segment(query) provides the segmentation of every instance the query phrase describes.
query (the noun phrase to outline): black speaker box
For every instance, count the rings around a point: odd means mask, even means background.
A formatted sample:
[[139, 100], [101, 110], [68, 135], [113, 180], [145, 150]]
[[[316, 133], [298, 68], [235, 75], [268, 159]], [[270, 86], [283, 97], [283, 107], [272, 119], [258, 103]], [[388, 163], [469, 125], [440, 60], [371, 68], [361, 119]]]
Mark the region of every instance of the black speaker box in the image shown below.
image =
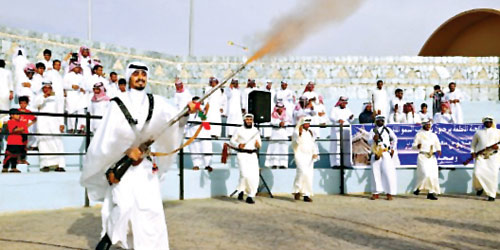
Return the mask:
[[262, 123], [271, 121], [271, 93], [266, 91], [253, 90], [255, 91], [250, 92], [248, 98], [248, 113], [253, 114], [255, 123]]

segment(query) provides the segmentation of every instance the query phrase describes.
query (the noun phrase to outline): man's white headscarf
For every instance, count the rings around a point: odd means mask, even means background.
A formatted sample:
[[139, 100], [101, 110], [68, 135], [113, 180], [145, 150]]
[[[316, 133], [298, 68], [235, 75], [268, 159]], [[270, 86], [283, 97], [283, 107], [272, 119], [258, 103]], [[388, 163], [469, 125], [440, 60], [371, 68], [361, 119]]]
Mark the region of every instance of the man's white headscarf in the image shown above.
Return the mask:
[[139, 62], [132, 62], [128, 64], [125, 70], [125, 79], [129, 82], [131, 75], [137, 70], [143, 70], [147, 72], [148, 74], [148, 68], [145, 63]]
[[493, 116], [489, 115], [486, 116], [482, 118], [482, 123], [484, 123], [488, 121], [491, 121], [492, 123], [492, 128], [496, 128], [496, 124]]

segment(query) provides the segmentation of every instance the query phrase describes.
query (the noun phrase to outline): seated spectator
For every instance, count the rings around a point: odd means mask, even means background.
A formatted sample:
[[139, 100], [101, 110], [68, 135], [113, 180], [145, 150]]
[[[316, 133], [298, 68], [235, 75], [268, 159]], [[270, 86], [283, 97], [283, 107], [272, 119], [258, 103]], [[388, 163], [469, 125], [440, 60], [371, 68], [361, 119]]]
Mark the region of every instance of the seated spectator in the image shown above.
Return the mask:
[[363, 103], [363, 111], [360, 113], [359, 118], [359, 123], [363, 124], [368, 123], [374, 123], [375, 118], [375, 114], [372, 109], [372, 103], [370, 102], [367, 102]]
[[449, 103], [447, 102], [442, 102], [441, 105], [441, 112], [435, 114], [433, 119], [434, 123], [455, 123], [455, 121], [450, 109]]
[[415, 109], [413, 105], [413, 102], [408, 102], [403, 106], [404, 122], [402, 123], [413, 124], [420, 123], [420, 118], [418, 114], [416, 116], [415, 111]]

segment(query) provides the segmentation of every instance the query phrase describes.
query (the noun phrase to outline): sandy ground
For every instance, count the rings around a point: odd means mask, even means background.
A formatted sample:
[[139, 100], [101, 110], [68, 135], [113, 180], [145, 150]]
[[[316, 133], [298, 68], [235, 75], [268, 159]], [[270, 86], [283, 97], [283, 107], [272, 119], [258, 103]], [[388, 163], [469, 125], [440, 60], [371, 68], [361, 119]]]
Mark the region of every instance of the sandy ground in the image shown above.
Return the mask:
[[[399, 196], [393, 201], [380, 200], [372, 201], [366, 196], [342, 196], [338, 195], [322, 196], [314, 196], [314, 203], [308, 203], [293, 200], [291, 195], [278, 195], [273, 199], [266, 197], [257, 197], [256, 204], [251, 205], [226, 197], [196, 200], [165, 202], [165, 209], [171, 249], [438, 249], [500, 249], [500, 201], [490, 202], [471, 196], [450, 196], [442, 197], [437, 201], [426, 200], [424, 195], [418, 196]], [[100, 229], [100, 212], [98, 207], [48, 211], [9, 213], [0, 215], [0, 249], [93, 249], [99, 239]]]

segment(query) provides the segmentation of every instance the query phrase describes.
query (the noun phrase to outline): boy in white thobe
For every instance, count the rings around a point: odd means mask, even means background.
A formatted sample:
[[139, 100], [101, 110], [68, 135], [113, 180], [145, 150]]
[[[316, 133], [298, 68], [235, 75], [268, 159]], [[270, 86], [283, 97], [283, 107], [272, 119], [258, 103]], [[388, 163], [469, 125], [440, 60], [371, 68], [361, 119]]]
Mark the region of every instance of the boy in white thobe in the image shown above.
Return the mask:
[[259, 181], [259, 164], [257, 156], [257, 152], [261, 145], [261, 139], [259, 130], [253, 126], [253, 114], [246, 114], [244, 117], [244, 124], [236, 130], [234, 135], [231, 137], [230, 144], [238, 151], [237, 158], [240, 171], [240, 175], [238, 187], [236, 188], [236, 192], [238, 192], [238, 199], [242, 201], [245, 192], [247, 195], [246, 202], [250, 204], [255, 203], [254, 198], [257, 192]]
[[[57, 97], [52, 90], [52, 83], [48, 82], [43, 82], [42, 93], [37, 95], [33, 103], [33, 107], [39, 112], [50, 113], [63, 113], [63, 100]], [[37, 118], [37, 133], [58, 134], [62, 133], [64, 130], [64, 119], [61, 117], [39, 116]], [[38, 142], [39, 153], [64, 153], [64, 145], [60, 136], [37, 136]], [[64, 156], [52, 155], [40, 155], [40, 167], [41, 171], [46, 172], [52, 169], [57, 172], [65, 172], [65, 160]]]
[[437, 200], [436, 194], [440, 194], [440, 189], [438, 175], [438, 166], [437, 159], [434, 153], [436, 152], [440, 157], [441, 153], [441, 145], [436, 134], [431, 131], [431, 121], [427, 119], [422, 121], [422, 129], [416, 134], [413, 145], [413, 149], [418, 149], [419, 153], [417, 159], [417, 169], [416, 173], [417, 175], [416, 188], [413, 194], [418, 195], [423, 190], [428, 191], [427, 199], [433, 200]]
[[478, 197], [484, 193], [488, 196], [488, 201], [493, 201], [495, 200], [498, 187], [499, 157], [498, 150], [498, 144], [500, 141], [500, 130], [496, 128], [492, 116], [487, 116], [483, 118], [484, 128], [477, 130], [473, 137], [471, 145], [471, 152], [472, 156], [475, 160], [473, 175], [473, 187], [477, 192]]
[[318, 147], [315, 141], [315, 136], [309, 126], [312, 120], [312, 117], [304, 117], [298, 123], [293, 135], [293, 145], [294, 157], [296, 165], [296, 175], [293, 187], [293, 192], [295, 200], [300, 200], [302, 194], [304, 202], [312, 202], [311, 196], [313, 195], [313, 184], [314, 164], [319, 158], [319, 154]]
[[377, 82], [377, 86], [372, 92], [372, 96], [373, 110], [376, 115], [380, 115], [387, 116], [389, 112], [387, 111], [387, 107], [389, 103], [387, 94], [386, 89], [383, 89], [383, 84], [384, 84], [382, 80], [378, 80]]
[[386, 193], [387, 197], [387, 200], [392, 200], [394, 195], [397, 193], [397, 184], [395, 164], [393, 159], [394, 153], [394, 149], [397, 144], [397, 138], [392, 129], [384, 126], [385, 116], [378, 115], [375, 120], [375, 127], [370, 131], [369, 135], [368, 142], [372, 147], [371, 165], [372, 169], [372, 200], [378, 199], [380, 193]]
[[334, 108], [332, 108], [330, 115], [330, 119], [333, 125], [342, 126], [343, 132], [343, 142], [337, 140], [340, 140], [340, 127], [331, 127], [331, 139], [335, 139], [330, 144], [330, 150], [332, 154], [330, 156], [330, 164], [333, 168], [341, 166], [340, 146], [341, 142], [344, 149], [344, 166], [351, 166], [351, 150], [352, 144], [350, 139], [351, 135], [350, 123], [354, 121], [354, 116], [350, 109], [345, 106], [348, 104], [348, 97], [341, 96], [338, 101]]
[[[283, 169], [288, 168], [288, 142], [283, 140], [288, 140], [288, 135], [286, 126], [290, 124], [292, 120], [287, 117], [286, 108], [282, 102], [278, 102], [275, 107], [273, 113], [272, 111], [271, 120], [272, 130], [269, 144], [266, 157], [265, 164], [266, 167], [271, 167], [274, 169], [278, 168]], [[273, 154], [280, 154], [278, 155], [271, 155]]]

